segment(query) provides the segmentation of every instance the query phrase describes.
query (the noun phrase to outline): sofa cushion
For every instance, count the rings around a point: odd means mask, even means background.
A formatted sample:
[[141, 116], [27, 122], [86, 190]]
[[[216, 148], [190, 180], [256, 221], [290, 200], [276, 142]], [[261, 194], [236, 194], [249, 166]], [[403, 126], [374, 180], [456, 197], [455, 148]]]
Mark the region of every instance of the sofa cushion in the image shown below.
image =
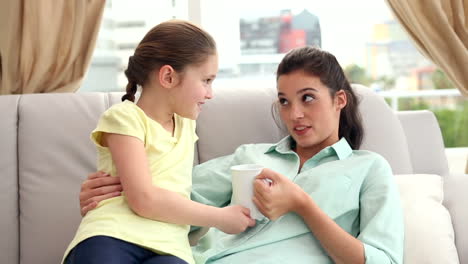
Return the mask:
[[468, 263], [468, 228], [467, 224], [468, 214], [468, 174], [451, 174], [444, 177], [444, 204], [450, 212], [453, 226], [456, 235], [455, 239], [459, 256], [460, 263]]
[[405, 228], [405, 242], [404, 263], [432, 263], [436, 264], [443, 263], [459, 263], [458, 255], [454, 239], [454, 232], [449, 211], [442, 205], [443, 197], [443, 181], [441, 176], [428, 174], [410, 174], [406, 175], [395, 175], [401, 198], [404, 212]]
[[17, 127], [18, 119], [17, 112], [20, 96], [14, 95], [0, 96], [0, 119], [2, 123], [2, 127], [0, 130], [0, 191], [0, 208], [1, 212], [0, 223], [0, 263], [18, 263], [19, 238], [18, 233], [19, 229], [17, 217], [19, 213], [18, 208], [18, 188], [17, 165], [18, 160], [17, 145]]

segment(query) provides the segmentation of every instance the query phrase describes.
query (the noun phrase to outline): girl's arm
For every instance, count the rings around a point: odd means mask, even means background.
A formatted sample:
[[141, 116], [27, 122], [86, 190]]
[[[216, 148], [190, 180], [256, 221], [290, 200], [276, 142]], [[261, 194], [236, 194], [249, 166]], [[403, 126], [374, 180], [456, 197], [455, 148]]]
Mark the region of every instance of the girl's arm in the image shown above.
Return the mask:
[[153, 185], [152, 182], [145, 150], [143, 143], [138, 139], [134, 137], [117, 134], [104, 134], [103, 139], [110, 151], [127, 200], [130, 207], [135, 213], [143, 217], [155, 220], [179, 224], [215, 227], [227, 233], [237, 233], [242, 232], [249, 226], [253, 226], [256, 222], [250, 218], [248, 209], [240, 206], [232, 206], [219, 208], [198, 203], [184, 197], [179, 194]]

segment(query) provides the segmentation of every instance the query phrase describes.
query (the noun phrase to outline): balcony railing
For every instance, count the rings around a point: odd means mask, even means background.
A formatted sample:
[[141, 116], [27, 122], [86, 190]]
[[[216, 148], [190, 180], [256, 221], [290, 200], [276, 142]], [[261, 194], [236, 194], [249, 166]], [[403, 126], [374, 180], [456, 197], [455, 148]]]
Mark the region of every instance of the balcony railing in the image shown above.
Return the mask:
[[377, 93], [385, 98], [390, 99], [390, 105], [393, 110], [397, 111], [399, 108], [399, 104], [398, 102], [400, 98], [419, 98], [442, 97], [460, 97], [462, 96], [458, 89], [440, 89], [436, 90], [427, 90], [409, 91], [401, 90], [381, 91]]

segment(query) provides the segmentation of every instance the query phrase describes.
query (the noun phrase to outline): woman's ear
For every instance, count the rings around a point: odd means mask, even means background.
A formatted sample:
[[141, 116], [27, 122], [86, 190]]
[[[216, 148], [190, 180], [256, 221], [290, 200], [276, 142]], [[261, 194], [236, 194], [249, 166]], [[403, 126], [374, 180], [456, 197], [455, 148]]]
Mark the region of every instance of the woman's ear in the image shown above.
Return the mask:
[[336, 110], [340, 110], [342, 109], [346, 106], [347, 102], [347, 94], [344, 90], [340, 90], [335, 93], [334, 101], [335, 101]]
[[171, 88], [175, 86], [178, 82], [178, 75], [176, 71], [169, 65], [164, 65], [159, 69], [158, 74], [158, 78], [159, 82], [163, 88]]

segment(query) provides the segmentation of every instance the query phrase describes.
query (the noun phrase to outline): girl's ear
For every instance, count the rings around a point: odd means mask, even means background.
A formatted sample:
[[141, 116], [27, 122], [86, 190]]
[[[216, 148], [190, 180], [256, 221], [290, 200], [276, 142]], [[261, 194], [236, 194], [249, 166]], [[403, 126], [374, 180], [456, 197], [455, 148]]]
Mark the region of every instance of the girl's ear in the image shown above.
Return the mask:
[[344, 108], [346, 106], [347, 102], [347, 94], [344, 90], [340, 90], [335, 93], [334, 101], [336, 109], [336, 110], [340, 110]]
[[171, 88], [175, 86], [178, 82], [177, 77], [178, 79], [178, 75], [176, 71], [169, 65], [163, 65], [159, 70], [158, 74], [158, 78], [159, 82], [163, 88]]

